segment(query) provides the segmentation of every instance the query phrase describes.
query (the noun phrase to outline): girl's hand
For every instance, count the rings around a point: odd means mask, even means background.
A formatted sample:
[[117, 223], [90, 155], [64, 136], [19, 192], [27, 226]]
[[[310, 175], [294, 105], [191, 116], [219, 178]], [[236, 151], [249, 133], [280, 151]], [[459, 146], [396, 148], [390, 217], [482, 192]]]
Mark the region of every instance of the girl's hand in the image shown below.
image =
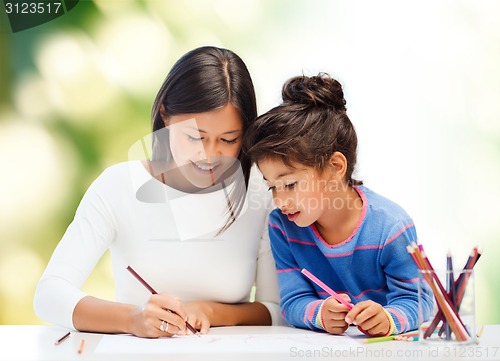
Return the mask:
[[[330, 298], [326, 299], [321, 307], [321, 313], [322, 323], [325, 330], [326, 331], [331, 334], [341, 334], [345, 332], [349, 325], [346, 321], [346, 316], [349, 310], [346, 306], [339, 302], [333, 297], [328, 297]], [[347, 294], [340, 294], [341, 297], [344, 298], [347, 302], [351, 301]]]
[[131, 333], [136, 336], [148, 338], [156, 338], [165, 336], [170, 337], [174, 335], [184, 333], [186, 329], [185, 322], [187, 318], [187, 313], [180, 301], [176, 298], [165, 293], [152, 295], [145, 305], [136, 307], [132, 313], [130, 323]]
[[368, 300], [357, 303], [346, 315], [345, 320], [348, 324], [353, 323], [363, 332], [371, 336], [384, 336], [389, 333], [391, 326], [388, 316], [381, 305], [371, 300]]
[[[196, 302], [192, 302], [185, 304], [185, 308], [188, 316], [187, 321], [196, 329], [202, 334], [206, 334], [211, 326], [211, 321], [210, 321], [213, 312], [209, 302], [198, 301]], [[185, 335], [191, 335], [192, 333], [187, 329], [182, 333], [178, 333]]]

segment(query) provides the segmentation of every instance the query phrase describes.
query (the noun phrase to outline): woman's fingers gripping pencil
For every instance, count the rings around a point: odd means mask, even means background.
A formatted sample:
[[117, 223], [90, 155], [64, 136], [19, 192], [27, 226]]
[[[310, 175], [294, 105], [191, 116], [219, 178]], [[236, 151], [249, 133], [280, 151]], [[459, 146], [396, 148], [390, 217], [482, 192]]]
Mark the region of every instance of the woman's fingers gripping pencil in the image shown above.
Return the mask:
[[349, 310], [353, 308], [352, 304], [348, 302], [324, 283], [306, 269], [305, 268], [301, 270], [301, 272], [325, 291], [333, 297], [339, 302], [346, 306]]
[[[131, 266], [127, 266], [127, 270], [141, 283], [153, 294], [157, 294], [157, 291], [150, 286]], [[195, 335], [199, 337], [201, 337], [200, 336], [197, 330], [190, 324], [186, 321], [185, 320], [185, 324], [188, 329]], [[176, 313], [170, 310], [168, 310], [171, 312]]]

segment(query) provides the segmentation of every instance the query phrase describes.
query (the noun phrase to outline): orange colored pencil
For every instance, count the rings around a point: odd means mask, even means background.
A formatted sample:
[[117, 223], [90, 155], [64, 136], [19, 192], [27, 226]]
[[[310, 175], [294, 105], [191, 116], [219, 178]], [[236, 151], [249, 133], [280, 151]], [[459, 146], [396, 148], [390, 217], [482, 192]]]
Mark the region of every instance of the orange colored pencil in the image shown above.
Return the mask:
[[85, 339], [82, 339], [80, 343], [80, 345], [77, 351], [80, 355], [83, 351], [83, 350], [85, 343]]

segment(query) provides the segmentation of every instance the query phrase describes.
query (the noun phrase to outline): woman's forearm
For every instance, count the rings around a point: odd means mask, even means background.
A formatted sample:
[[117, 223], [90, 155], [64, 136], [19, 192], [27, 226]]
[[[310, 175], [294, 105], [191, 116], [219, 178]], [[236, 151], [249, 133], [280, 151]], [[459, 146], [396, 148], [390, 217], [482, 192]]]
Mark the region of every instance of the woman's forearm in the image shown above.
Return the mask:
[[211, 326], [222, 326], [245, 325], [272, 325], [272, 319], [267, 307], [262, 304], [257, 302], [253, 302], [237, 304], [229, 304], [213, 302], [206, 302], [206, 305], [210, 308], [209, 317]]
[[[98, 332], [107, 333], [127, 333], [136, 334], [133, 329], [133, 318], [138, 306], [108, 301], [89, 296], [86, 296], [80, 300], [75, 308], [73, 315], [73, 323], [75, 328], [80, 331]], [[237, 304], [229, 304], [213, 302], [205, 302], [192, 302], [203, 308], [210, 321], [211, 326], [255, 325], [272, 325], [272, 319], [267, 307], [262, 304], [257, 302], [253, 302]]]
[[131, 320], [134, 310], [138, 306], [108, 301], [89, 296], [86, 296], [79, 301], [74, 310], [73, 315], [73, 324], [76, 329], [80, 331], [111, 333], [132, 333], [131, 328]]

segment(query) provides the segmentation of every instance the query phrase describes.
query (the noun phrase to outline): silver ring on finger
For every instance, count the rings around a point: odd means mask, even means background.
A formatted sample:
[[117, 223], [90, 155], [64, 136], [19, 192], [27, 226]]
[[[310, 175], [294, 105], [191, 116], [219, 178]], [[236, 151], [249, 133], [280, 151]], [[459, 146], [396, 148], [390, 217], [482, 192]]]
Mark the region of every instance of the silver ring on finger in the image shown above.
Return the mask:
[[[161, 330], [159, 331], [164, 331], [164, 327], [166, 322], [163, 320], [162, 319], [159, 329]], [[168, 323], [167, 324], [168, 326]]]

